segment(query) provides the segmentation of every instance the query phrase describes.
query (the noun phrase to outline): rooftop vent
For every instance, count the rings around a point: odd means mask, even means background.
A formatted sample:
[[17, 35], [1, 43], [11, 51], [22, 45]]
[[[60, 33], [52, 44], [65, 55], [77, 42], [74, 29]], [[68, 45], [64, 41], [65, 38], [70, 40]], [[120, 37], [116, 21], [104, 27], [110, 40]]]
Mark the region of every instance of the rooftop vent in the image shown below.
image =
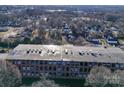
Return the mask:
[[51, 51], [48, 49], [47, 52], [48, 53]]
[[29, 49], [25, 52], [28, 54], [33, 54], [33, 53], [37, 54], [37, 53], [41, 54], [42, 52], [42, 50], [34, 49]]
[[43, 53], [41, 52], [43, 51], [39, 51], [39, 54]]
[[35, 51], [36, 54], [38, 51]]
[[96, 57], [97, 55], [97, 53], [91, 53], [91, 55]]
[[52, 50], [53, 55], [55, 52], [55, 50]]
[[27, 53], [28, 55], [30, 51], [27, 51]]
[[99, 53], [100, 56], [104, 55], [100, 53]]
[[90, 55], [89, 51], [88, 53], [87, 51], [87, 55]]
[[73, 51], [71, 51], [72, 56], [73, 55]]
[[65, 54], [67, 55], [68, 54], [68, 50], [66, 48], [65, 50]]
[[98, 56], [102, 56], [102, 54], [98, 52], [92, 52], [91, 55], [97, 57]]
[[85, 54], [83, 53], [85, 52], [81, 51], [80, 50], [79, 55], [83, 56]]
[[30, 52], [33, 53], [33, 50]]

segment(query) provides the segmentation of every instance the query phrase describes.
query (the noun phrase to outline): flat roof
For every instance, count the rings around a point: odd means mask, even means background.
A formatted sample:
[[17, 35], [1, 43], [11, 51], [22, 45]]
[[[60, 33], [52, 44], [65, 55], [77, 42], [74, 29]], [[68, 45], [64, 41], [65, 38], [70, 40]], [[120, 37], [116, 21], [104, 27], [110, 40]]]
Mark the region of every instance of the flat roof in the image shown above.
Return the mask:
[[8, 60], [46, 60], [61, 61], [61, 60], [65, 61], [69, 61], [86, 62], [104, 62], [109, 63], [107, 62], [119, 63], [123, 63], [124, 61], [124, 51], [119, 48], [115, 47], [111, 47], [105, 48], [100, 46], [96, 47], [79, 46], [67, 45], [39, 45], [23, 44], [19, 44], [12, 52], [11, 51], [7, 57]]

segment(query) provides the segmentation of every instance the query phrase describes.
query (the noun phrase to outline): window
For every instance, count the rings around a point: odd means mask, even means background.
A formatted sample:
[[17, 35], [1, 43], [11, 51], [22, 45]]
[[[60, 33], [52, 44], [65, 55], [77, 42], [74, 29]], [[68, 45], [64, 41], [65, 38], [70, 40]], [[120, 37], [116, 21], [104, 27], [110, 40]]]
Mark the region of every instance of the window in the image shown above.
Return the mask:
[[22, 64], [25, 64], [24, 60], [23, 62], [22, 60]]
[[39, 74], [40, 73], [36, 72], [36, 76], [39, 76]]
[[87, 62], [83, 63], [86, 65], [84, 66], [88, 66], [88, 63]]
[[92, 62], [91, 62], [87, 65], [91, 67], [96, 65], [96, 63]]
[[120, 64], [120, 68], [123, 69], [124, 69], [124, 64]]
[[15, 61], [13, 61], [12, 64], [15, 64]]
[[51, 68], [53, 67], [49, 66], [49, 70], [53, 69]]
[[34, 76], [34, 73], [32, 73], [31, 76]]
[[53, 62], [53, 65], [56, 65], [57, 63], [58, 62]]
[[66, 62], [67, 65], [70, 65], [70, 62]]
[[83, 66], [83, 62], [80, 62], [80, 66]]
[[27, 70], [30, 71], [30, 67], [27, 67]]
[[22, 70], [26, 70], [26, 67], [22, 67]]
[[28, 65], [30, 64], [30, 61], [27, 60], [25, 63]]
[[74, 68], [75, 73], [76, 72], [79, 72], [79, 68]]
[[21, 70], [21, 66], [18, 66], [19, 70]]
[[35, 73], [38, 74], [38, 72]]
[[81, 75], [85, 78], [88, 76], [86, 75], [88, 74], [84, 73]]
[[49, 63], [46, 61], [43, 63], [46, 65]]
[[56, 71], [56, 67], [53, 67], [53, 70]]
[[24, 72], [21, 74], [24, 76], [26, 76], [26, 73]]
[[71, 66], [75, 66], [76, 65], [72, 62], [71, 61]]
[[87, 68], [87, 72], [89, 73], [91, 69], [89, 68]]
[[32, 69], [30, 70], [34, 70], [34, 66], [29, 67]]
[[84, 76], [82, 74], [78, 74], [78, 77], [81, 78]]
[[69, 71], [69, 67], [66, 67], [66, 71]]
[[65, 65], [65, 62], [62, 62], [62, 65]]
[[80, 68], [80, 72], [84, 71], [83, 70], [83, 68]]
[[92, 65], [95, 66], [98, 64], [95, 62], [93, 62]]
[[44, 67], [40, 66], [40, 70], [43, 70], [43, 68]]
[[115, 67], [115, 65], [116, 64], [112, 63], [112, 67]]
[[27, 73], [27, 76], [30, 76], [31, 74], [32, 73]]
[[84, 68], [84, 72], [88, 73], [87, 72], [87, 68]]
[[69, 75], [69, 73], [66, 73], [67, 78]]
[[39, 70], [39, 66], [36, 66], [36, 70]]
[[62, 70], [61, 66], [60, 68], [57, 68], [57, 71], [61, 72]]
[[17, 64], [21, 64], [21, 61], [17, 61]]
[[56, 73], [53, 73], [54, 76], [56, 76]]
[[40, 60], [40, 64], [43, 64], [42, 60], [41, 62]]
[[57, 76], [62, 76], [62, 73], [57, 73]]
[[36, 64], [40, 64], [40, 61], [38, 60], [34, 62], [36, 62]]
[[75, 77], [75, 73], [71, 73], [71, 76], [74, 77]]
[[61, 65], [61, 62], [57, 62], [58, 65]]
[[47, 72], [48, 68], [46, 65], [44, 68]]
[[53, 62], [48, 62], [49, 65], [53, 64], [51, 63]]
[[78, 77], [78, 73], [74, 73], [76, 77], [77, 75]]
[[111, 64], [109, 63], [103, 63], [103, 66], [110, 67], [111, 67]]
[[119, 68], [119, 64], [117, 62], [115, 65], [116, 68]]
[[36, 62], [32, 61], [31, 60], [31, 64], [34, 64]]
[[50, 71], [49, 73], [50, 77], [52, 74]]
[[66, 70], [65, 69], [65, 67], [62, 67], [62, 71]]
[[74, 66], [79, 66], [80, 65], [79, 62], [73, 62], [74, 64]]

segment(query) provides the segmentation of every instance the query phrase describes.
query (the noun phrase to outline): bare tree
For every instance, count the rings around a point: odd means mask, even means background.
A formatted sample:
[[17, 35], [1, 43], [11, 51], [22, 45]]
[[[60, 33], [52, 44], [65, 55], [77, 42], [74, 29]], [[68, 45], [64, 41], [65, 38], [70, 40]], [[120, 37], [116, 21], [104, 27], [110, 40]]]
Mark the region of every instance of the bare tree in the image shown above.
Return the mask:
[[101, 66], [97, 67], [99, 66], [96, 66], [92, 68], [90, 72], [90, 73], [86, 79], [85, 86], [101, 87], [109, 86], [114, 87], [124, 86], [124, 70], [116, 70], [113, 72], [111, 72], [111, 70], [105, 67]]
[[2, 61], [0, 68], [0, 87], [15, 87], [20, 86], [21, 82], [21, 75], [17, 67], [13, 66], [11, 63], [4, 61]]
[[99, 66], [96, 66], [92, 68], [89, 75], [88, 76], [86, 80], [85, 86], [89, 86], [98, 87], [102, 87], [107, 85], [109, 81], [111, 76], [111, 72], [108, 68], [101, 66], [97, 67]]
[[112, 77], [113, 76], [113, 78], [111, 80], [110, 84], [114, 86], [124, 86], [124, 70], [117, 70], [113, 73]]
[[47, 78], [43, 75], [41, 75], [41, 77], [39, 81], [33, 83], [32, 86], [33, 87], [58, 87], [60, 85], [56, 84], [53, 80], [45, 79]]

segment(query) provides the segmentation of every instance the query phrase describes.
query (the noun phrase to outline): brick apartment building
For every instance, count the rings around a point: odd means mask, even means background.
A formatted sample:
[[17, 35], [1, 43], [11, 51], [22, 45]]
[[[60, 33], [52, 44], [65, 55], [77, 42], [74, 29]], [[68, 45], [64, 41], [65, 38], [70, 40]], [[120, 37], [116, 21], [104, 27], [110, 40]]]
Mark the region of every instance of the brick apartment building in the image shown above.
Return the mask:
[[41, 74], [52, 78], [73, 78], [77, 79], [86, 77], [90, 70], [93, 66], [98, 66], [102, 65], [107, 67], [111, 69], [113, 71], [117, 69], [124, 70], [124, 51], [119, 48], [113, 47], [103, 48], [105, 47], [90, 47], [82, 46], [64, 45], [59, 46], [57, 45], [32, 45], [28, 44], [24, 45], [25, 44], [20, 44], [11, 52], [6, 56], [6, 60], [10, 62], [11, 62], [18, 67], [23, 77], [40, 77]]

